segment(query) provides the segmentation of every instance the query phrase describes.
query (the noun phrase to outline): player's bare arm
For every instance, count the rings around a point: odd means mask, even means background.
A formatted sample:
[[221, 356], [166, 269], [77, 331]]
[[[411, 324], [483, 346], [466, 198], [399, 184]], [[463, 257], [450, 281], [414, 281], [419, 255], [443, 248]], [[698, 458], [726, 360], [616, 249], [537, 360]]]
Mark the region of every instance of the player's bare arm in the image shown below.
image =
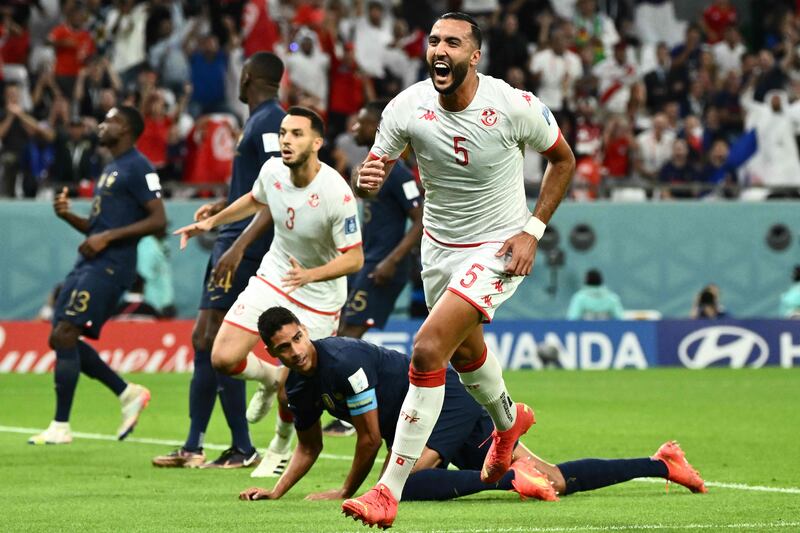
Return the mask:
[[360, 271], [364, 263], [363, 247], [359, 245], [352, 248], [325, 264], [319, 267], [308, 269], [299, 264], [295, 258], [290, 257], [291, 267], [282, 280], [284, 290], [288, 293], [309, 283], [334, 279]]
[[213, 268], [213, 276], [215, 282], [220, 283], [228, 277], [232, 280], [247, 248], [254, 242], [261, 237], [273, 223], [273, 219], [268, 206], [266, 206], [257, 213], [242, 233], [237, 238], [231, 246], [220, 258]]
[[[547, 224], [564, 196], [574, 173], [575, 167], [575, 160], [571, 149], [563, 137], [559, 137], [557, 143], [547, 152], [543, 154], [549, 161], [543, 177], [540, 194], [532, 216]], [[531, 273], [537, 249], [538, 241], [534, 236], [523, 231], [507, 239], [496, 255], [500, 257], [508, 253], [509, 257], [505, 270], [509, 274], [526, 276]]]
[[355, 177], [354, 190], [359, 197], [368, 198], [375, 196], [380, 190], [386, 178], [390, 174], [395, 162], [389, 160], [388, 155], [383, 155], [379, 159], [375, 159], [370, 156], [362, 163]]
[[349, 498], [355, 493], [369, 474], [382, 444], [377, 408], [363, 414], [353, 416], [351, 422], [356, 430], [357, 438], [354, 458], [349, 472], [341, 488], [308, 495], [306, 500], [331, 500]]
[[82, 217], [72, 212], [71, 211], [71, 204], [68, 195], [68, 187], [63, 187], [62, 191], [54, 197], [53, 205], [54, 211], [57, 216], [65, 221], [78, 231], [84, 234], [88, 233], [89, 229], [89, 222], [88, 218]]
[[165, 230], [167, 223], [163, 201], [158, 197], [147, 202], [144, 207], [147, 213], [146, 217], [134, 223], [129, 225], [111, 229], [91, 235], [79, 246], [78, 251], [87, 258], [92, 258], [101, 252], [110, 244], [115, 241], [140, 237], [161, 232]]
[[224, 209], [227, 205], [227, 199], [222, 199], [216, 202], [211, 202], [204, 204], [199, 208], [197, 210], [194, 215], [194, 220], [197, 222], [208, 218], [218, 213]]
[[311, 468], [319, 456], [323, 448], [321, 423], [317, 421], [311, 428], [301, 431], [297, 431], [298, 444], [285, 471], [272, 490], [263, 489], [255, 487], [249, 488], [240, 493], [239, 499], [244, 500], [278, 499], [290, 490]]
[[184, 249], [189, 239], [199, 234], [210, 230], [217, 226], [237, 221], [248, 217], [258, 212], [264, 206], [250, 194], [245, 194], [221, 211], [214, 215], [189, 225], [180, 228], [172, 234], [181, 236], [180, 248]]
[[378, 263], [373, 271], [369, 274], [369, 278], [373, 279], [376, 286], [382, 286], [391, 281], [394, 277], [397, 264], [405, 258], [414, 246], [419, 244], [423, 233], [422, 212], [422, 206], [413, 207], [408, 213], [408, 217], [412, 220], [412, 224], [408, 231], [397, 245], [383, 260]]

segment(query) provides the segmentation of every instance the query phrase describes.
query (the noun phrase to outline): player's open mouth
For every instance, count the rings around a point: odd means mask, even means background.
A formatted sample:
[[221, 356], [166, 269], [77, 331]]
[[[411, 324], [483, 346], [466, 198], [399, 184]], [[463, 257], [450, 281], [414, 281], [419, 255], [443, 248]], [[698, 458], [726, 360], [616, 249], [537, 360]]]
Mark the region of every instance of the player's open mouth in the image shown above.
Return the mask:
[[446, 81], [449, 76], [451, 72], [451, 67], [446, 62], [442, 61], [437, 61], [433, 63], [433, 69], [435, 81], [439, 81], [441, 82]]
[[281, 152], [282, 157], [291, 157], [292, 153], [290, 150], [283, 149]]

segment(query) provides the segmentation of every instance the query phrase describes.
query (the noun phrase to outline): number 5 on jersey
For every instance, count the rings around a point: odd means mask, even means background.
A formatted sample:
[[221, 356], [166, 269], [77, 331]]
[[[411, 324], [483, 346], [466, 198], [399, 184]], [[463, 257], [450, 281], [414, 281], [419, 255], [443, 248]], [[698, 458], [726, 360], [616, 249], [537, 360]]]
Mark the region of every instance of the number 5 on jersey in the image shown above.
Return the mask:
[[467, 141], [467, 139], [456, 135], [453, 139], [453, 143], [454, 151], [457, 156], [461, 156], [462, 158], [456, 157], [456, 163], [463, 166], [467, 166], [469, 163], [469, 154], [467, 150], [464, 146], [459, 146], [459, 142], [460, 143]]

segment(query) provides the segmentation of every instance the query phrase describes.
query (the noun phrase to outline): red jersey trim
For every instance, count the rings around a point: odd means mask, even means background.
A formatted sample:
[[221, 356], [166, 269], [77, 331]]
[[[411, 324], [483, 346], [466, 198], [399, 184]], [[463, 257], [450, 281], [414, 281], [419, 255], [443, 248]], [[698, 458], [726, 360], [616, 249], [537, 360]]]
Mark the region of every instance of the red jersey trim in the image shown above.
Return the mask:
[[420, 387], [430, 388], [444, 386], [446, 382], [446, 368], [428, 372], [419, 371], [413, 368], [413, 366], [409, 368], [409, 380], [410, 384]]
[[363, 241], [359, 241], [358, 243], [341, 248], [336, 249], [338, 250], [338, 251], [343, 253], [351, 249], [361, 246]]
[[[368, 159], [372, 160], [376, 160], [380, 159], [381, 156], [379, 156], [375, 154], [370, 151], [368, 155]], [[387, 164], [396, 162], [397, 158], [393, 159], [390, 159], [386, 161]]]
[[252, 334], [259, 335], [258, 331], [255, 331], [248, 328], [244, 326], [232, 321], [228, 319], [224, 319], [223, 322], [227, 323], [233, 326]]
[[266, 206], [267, 204], [257, 199], [252, 192], [251, 190], [250, 193], [249, 193], [252, 199], [259, 204], [264, 205]]
[[559, 129], [557, 138], [552, 144], [549, 148], [544, 151], [540, 152], [542, 155], [546, 155], [548, 153], [558, 144], [559, 140], [563, 138], [563, 136], [561, 130]]
[[337, 316], [341, 311], [324, 311], [313, 308], [293, 298], [260, 276], [255, 277], [266, 284], [285, 298], [294, 304], [302, 308], [320, 315], [331, 316]]
[[500, 243], [505, 241], [487, 241], [475, 243], [449, 243], [439, 240], [429, 233], [427, 229], [423, 228], [425, 235], [438, 244], [448, 247], [457, 248], [471, 248], [480, 246], [489, 243]]
[[475, 371], [482, 367], [485, 362], [487, 358], [488, 350], [487, 346], [485, 345], [482, 355], [476, 360], [466, 365], [460, 367], [453, 365], [455, 370], [459, 373], [466, 373]]
[[474, 307], [479, 313], [483, 315], [484, 321], [488, 323], [491, 322], [491, 318], [485, 310], [485, 309], [475, 302], [470, 298], [458, 290], [451, 287], [447, 287], [446, 291], [450, 291]]

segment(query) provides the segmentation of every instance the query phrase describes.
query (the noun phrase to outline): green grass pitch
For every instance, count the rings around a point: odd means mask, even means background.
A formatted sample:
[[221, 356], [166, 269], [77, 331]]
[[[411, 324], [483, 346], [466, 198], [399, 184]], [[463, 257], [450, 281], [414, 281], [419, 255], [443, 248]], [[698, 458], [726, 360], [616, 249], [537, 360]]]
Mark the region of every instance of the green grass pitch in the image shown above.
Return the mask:
[[[393, 531], [493, 531], [770, 530], [800, 531], [800, 371], [779, 369], [698, 371], [660, 369], [643, 371], [577, 372], [506, 372], [511, 396], [534, 406], [538, 423], [523, 440], [544, 458], [556, 462], [585, 457], [638, 457], [650, 455], [665, 440], [676, 438], [709, 484], [708, 495], [695, 495], [676, 485], [666, 494], [662, 483], [636, 481], [601, 490], [568, 496], [556, 503], [520, 502], [514, 493], [489, 492], [446, 503], [403, 503]], [[338, 487], [350, 464], [340, 457], [351, 454], [354, 438], [326, 439], [324, 453], [328, 455], [281, 501], [239, 502], [236, 494], [251, 485], [271, 485], [272, 479], [251, 480], [248, 470], [216, 471], [157, 469], [149, 465], [151, 456], [171, 450], [171, 446], [144, 442], [118, 442], [77, 438], [71, 445], [38, 447], [25, 444], [28, 434], [14, 428], [45, 428], [53, 412], [52, 375], [0, 375], [0, 528], [5, 531], [234, 531], [303, 532], [364, 531], [364, 527], [341, 515], [337, 502], [307, 502], [302, 499], [309, 492]], [[130, 375], [133, 380], [152, 388], [153, 398], [131, 439], [183, 440], [188, 428], [188, 374]], [[119, 421], [118, 403], [108, 391], [84, 376], [79, 385], [72, 420], [72, 431], [113, 435]], [[228, 444], [229, 435], [218, 406], [207, 435], [207, 443]], [[256, 444], [263, 447], [272, 433], [273, 416], [251, 429]], [[377, 467], [367, 482], [376, 480]]]

